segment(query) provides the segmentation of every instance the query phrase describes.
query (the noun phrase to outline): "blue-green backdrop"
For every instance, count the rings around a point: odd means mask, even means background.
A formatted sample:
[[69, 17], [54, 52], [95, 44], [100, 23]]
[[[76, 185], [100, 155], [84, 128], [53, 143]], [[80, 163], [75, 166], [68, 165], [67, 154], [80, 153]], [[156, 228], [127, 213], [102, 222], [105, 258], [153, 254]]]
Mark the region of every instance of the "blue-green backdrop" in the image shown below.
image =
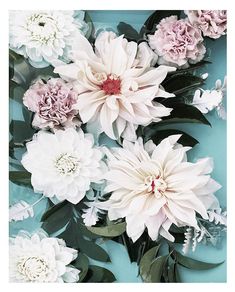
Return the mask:
[[[177, 125], [177, 129], [185, 130], [201, 142], [190, 152], [188, 157], [192, 160], [206, 156], [214, 157], [215, 166], [212, 176], [224, 187], [216, 193], [219, 199], [222, 207], [226, 207], [226, 121], [219, 119], [215, 111], [206, 115], [211, 123], [212, 128], [202, 125], [186, 124], [188, 125]], [[137, 276], [138, 270], [136, 263], [131, 263], [123, 246], [112, 241], [101, 244], [108, 252], [111, 259], [111, 263], [104, 263], [93, 261], [90, 262], [109, 268], [115, 275], [118, 282], [141, 282], [141, 279]], [[131, 24], [135, 29], [139, 30], [141, 26], [147, 18], [153, 12], [147, 10], [143, 11], [88, 11], [94, 23], [96, 31], [109, 28], [116, 30], [117, 24], [121, 21]], [[226, 37], [222, 37], [216, 41], [210, 40], [206, 40], [206, 44], [212, 64], [207, 65], [202, 72], [208, 72], [209, 76], [207, 80], [207, 89], [212, 88], [217, 79], [223, 79], [226, 74]], [[226, 260], [225, 263], [214, 269], [206, 271], [194, 271], [181, 268], [181, 273], [183, 282], [226, 282]], [[22, 229], [32, 232], [40, 227], [40, 218], [46, 207], [46, 199], [35, 206], [35, 217], [26, 219], [20, 222], [10, 223], [10, 235], [15, 235]], [[204, 261], [218, 262], [226, 259], [226, 239], [224, 239], [220, 248], [215, 248], [211, 246], [199, 246], [195, 253], [191, 253], [191, 256]], [[20, 200], [24, 200], [31, 203], [35, 202], [41, 195], [35, 194], [28, 189], [10, 183], [10, 202], [11, 204]], [[21, 120], [22, 116], [19, 104], [11, 101], [10, 106], [10, 117]]]

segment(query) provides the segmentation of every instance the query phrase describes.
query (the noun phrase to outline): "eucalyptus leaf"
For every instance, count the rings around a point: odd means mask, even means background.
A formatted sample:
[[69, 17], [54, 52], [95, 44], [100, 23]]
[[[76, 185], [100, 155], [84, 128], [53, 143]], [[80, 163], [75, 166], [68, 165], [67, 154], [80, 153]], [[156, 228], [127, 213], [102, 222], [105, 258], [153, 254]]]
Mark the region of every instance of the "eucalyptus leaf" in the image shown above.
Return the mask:
[[183, 255], [176, 251], [173, 252], [173, 253], [178, 264], [185, 267], [189, 269], [201, 270], [205, 270], [210, 269], [217, 267], [225, 262], [213, 263], [209, 263], [196, 260]]
[[160, 247], [161, 246], [157, 245], [146, 252], [140, 261], [139, 267], [140, 271], [140, 274], [142, 278], [145, 282], [151, 282], [151, 278], [150, 271], [151, 265], [154, 259], [157, 255]]
[[74, 262], [72, 264], [74, 267], [80, 270], [79, 277], [79, 282], [82, 282], [86, 275], [88, 271], [89, 265], [89, 261], [87, 257], [87, 256], [80, 252], [78, 255], [78, 256]]
[[160, 256], [154, 260], [152, 264], [151, 263], [150, 272], [150, 282], [154, 283], [158, 283], [161, 282], [161, 277], [163, 272], [163, 268], [169, 256], [170, 255], [163, 255], [165, 256]]
[[121, 223], [113, 224], [103, 227], [87, 227], [87, 229], [91, 232], [101, 236], [108, 237], [115, 237], [120, 235], [125, 232], [126, 228], [126, 223], [124, 222]]
[[9, 180], [14, 183], [18, 185], [29, 187], [33, 187], [31, 185], [31, 173], [30, 173], [26, 171], [10, 171], [9, 174]]
[[88, 273], [86, 278], [88, 283], [110, 283], [116, 281], [116, 279], [112, 272], [108, 270], [105, 268], [94, 265], [90, 265], [89, 268]]

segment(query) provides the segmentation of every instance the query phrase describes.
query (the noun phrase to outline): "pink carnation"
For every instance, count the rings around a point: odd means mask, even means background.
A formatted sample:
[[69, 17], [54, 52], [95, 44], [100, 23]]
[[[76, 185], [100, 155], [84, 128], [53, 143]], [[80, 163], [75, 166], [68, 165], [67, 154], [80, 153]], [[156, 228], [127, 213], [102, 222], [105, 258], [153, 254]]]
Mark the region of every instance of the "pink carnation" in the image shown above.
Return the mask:
[[186, 65], [186, 66], [190, 63], [196, 63], [203, 59], [206, 50], [203, 44], [203, 39], [200, 30], [194, 27], [189, 23], [188, 19], [183, 19], [177, 20], [177, 16], [172, 16], [162, 19], [161, 21], [157, 26], [154, 35], [149, 35], [149, 44], [152, 49], [159, 55], [158, 63], [161, 64], [171, 65], [179, 67]]
[[185, 13], [188, 17], [191, 24], [198, 28], [202, 31], [203, 35], [215, 39], [219, 38], [221, 35], [225, 35], [226, 34], [227, 24], [227, 11], [225, 10], [186, 10]]
[[78, 113], [77, 104], [77, 92], [73, 89], [71, 84], [65, 83], [62, 79], [58, 78], [52, 78], [46, 84], [41, 80], [38, 81], [29, 88], [25, 93], [23, 98], [23, 102], [26, 107], [31, 111], [35, 113], [32, 125], [37, 128], [43, 129], [44, 128], [55, 128], [72, 127], [79, 126], [80, 122], [77, 117]]

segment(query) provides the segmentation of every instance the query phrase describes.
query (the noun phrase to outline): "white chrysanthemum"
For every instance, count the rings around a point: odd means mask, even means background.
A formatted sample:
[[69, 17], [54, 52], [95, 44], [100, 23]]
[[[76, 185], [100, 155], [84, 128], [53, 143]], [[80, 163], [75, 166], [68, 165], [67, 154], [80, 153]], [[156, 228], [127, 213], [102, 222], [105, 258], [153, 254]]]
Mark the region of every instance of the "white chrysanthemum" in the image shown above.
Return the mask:
[[211, 178], [209, 174], [213, 168], [211, 159], [207, 158], [202, 159], [195, 163], [187, 162], [186, 152], [191, 147], [184, 147], [180, 144], [176, 143], [181, 135], [174, 135], [164, 139], [157, 147], [150, 139], [144, 146], [141, 139], [133, 143], [124, 140], [123, 148], [113, 148], [112, 153], [107, 150], [109, 171], [105, 176], [107, 180], [107, 186], [105, 190], [107, 193], [112, 192], [110, 199], [98, 206], [108, 210], [108, 215], [110, 220], [114, 220], [125, 217], [127, 224], [127, 234], [135, 241], [138, 239], [147, 227], [148, 233], [152, 240], [156, 240], [159, 234], [173, 242], [174, 238], [168, 231], [172, 224], [179, 226], [192, 226], [197, 228], [196, 212], [200, 214], [203, 218], [208, 219], [207, 209], [218, 206], [218, 202], [213, 193], [219, 189], [220, 185]]
[[9, 34], [10, 48], [19, 54], [24, 56], [25, 58], [29, 58], [29, 61], [34, 67], [39, 68], [45, 67], [51, 64], [57, 64], [58, 60], [69, 61], [69, 52], [71, 49], [72, 45], [78, 34], [87, 32], [87, 25], [83, 20], [84, 16], [84, 12], [80, 11], [43, 11], [37, 10], [39, 11], [11, 11], [9, 19], [10, 21]]
[[122, 36], [117, 37], [113, 32], [102, 32], [98, 36], [95, 42], [95, 53], [92, 46], [87, 39], [80, 35], [77, 41], [71, 56], [73, 63], [55, 68], [55, 72], [60, 74], [63, 78], [72, 82], [80, 94], [78, 102], [79, 113], [83, 123], [96, 123], [100, 124], [103, 131], [112, 139], [117, 139], [121, 136], [126, 138], [135, 137], [135, 132], [137, 125], [146, 125], [152, 122], [159, 122], [161, 118], [170, 114], [171, 109], [167, 108], [158, 102], [154, 102], [154, 97], [162, 97], [167, 98], [175, 95], [166, 92], [160, 85], [165, 78], [168, 72], [176, 70], [175, 68], [166, 66], [160, 66], [157, 68], [151, 67], [152, 62], [157, 58], [145, 42], [138, 45], [134, 42], [129, 42]]
[[66, 247], [64, 240], [56, 238], [48, 238], [44, 233], [40, 232], [30, 235], [25, 232], [21, 232], [14, 238], [10, 238], [9, 255], [9, 273], [11, 282], [77, 282], [79, 279], [79, 275], [80, 271], [69, 265], [77, 256], [77, 251], [74, 249]]
[[32, 174], [31, 178], [31, 182], [35, 192], [43, 193], [45, 196], [50, 197], [56, 196], [60, 201], [67, 200], [75, 204], [82, 200], [86, 193], [90, 188], [91, 182], [99, 182], [102, 173], [101, 168], [102, 164], [101, 160], [102, 156], [102, 152], [94, 146], [93, 136], [90, 134], [84, 134], [81, 128], [78, 132], [74, 129], [70, 128], [65, 130], [58, 130], [53, 134], [48, 132], [42, 131], [39, 132], [34, 136], [32, 141], [26, 144], [27, 150], [22, 159], [22, 165]]

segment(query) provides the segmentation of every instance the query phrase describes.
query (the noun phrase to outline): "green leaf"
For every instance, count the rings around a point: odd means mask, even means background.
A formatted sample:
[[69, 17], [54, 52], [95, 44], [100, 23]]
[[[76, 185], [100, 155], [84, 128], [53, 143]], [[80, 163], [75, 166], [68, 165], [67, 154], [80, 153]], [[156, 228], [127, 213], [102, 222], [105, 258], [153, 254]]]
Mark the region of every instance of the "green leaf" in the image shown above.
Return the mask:
[[21, 104], [22, 104], [23, 98], [24, 92], [25, 94], [25, 89], [21, 86], [16, 83], [15, 81], [10, 80], [9, 83], [9, 97], [13, 100]]
[[117, 27], [118, 31], [120, 35], [124, 34], [125, 38], [126, 38], [131, 41], [131, 40], [138, 41], [140, 37], [139, 38], [139, 33], [130, 25], [124, 22], [120, 22]]
[[105, 268], [93, 265], [90, 265], [88, 272], [87, 278], [87, 282], [90, 283], [110, 283], [116, 281], [116, 279], [112, 272], [108, 270]]
[[12, 120], [10, 124], [10, 133], [12, 134], [14, 142], [19, 143], [21, 143], [32, 138], [32, 137], [36, 131], [35, 129], [31, 128], [30, 124], [26, 123], [23, 121], [16, 120]]
[[156, 144], [158, 144], [164, 139], [170, 136], [171, 135], [180, 134], [182, 135], [178, 141], [178, 142], [184, 146], [189, 146], [193, 147], [200, 142], [197, 141], [197, 140], [188, 134], [180, 130], [172, 129], [163, 130], [159, 130], [150, 126], [151, 127], [146, 127], [146, 129], [144, 129], [144, 133], [146, 133], [145, 140], [146, 141], [150, 139]]
[[152, 283], [157, 283], [161, 282], [161, 277], [163, 272], [163, 268], [169, 256], [170, 255], [163, 255], [165, 256], [160, 256], [154, 260], [152, 264], [151, 263], [150, 272], [150, 279]]
[[59, 231], [68, 224], [72, 216], [72, 208], [70, 203], [66, 201], [64, 201], [52, 207], [44, 213], [41, 219], [41, 222], [43, 222], [42, 227], [48, 234], [52, 234]]
[[167, 124], [178, 123], [198, 123], [207, 125], [211, 126], [210, 122], [206, 119], [204, 115], [195, 107], [191, 105], [180, 103], [172, 103], [172, 101], [166, 102], [168, 101], [162, 103], [168, 107], [172, 107], [173, 109], [169, 117], [166, 117], [161, 120], [163, 121], [158, 122], [157, 125], [159, 126]]
[[103, 227], [87, 227], [88, 230], [93, 233], [101, 236], [108, 237], [115, 237], [120, 235], [125, 232], [126, 228], [126, 223], [124, 222], [120, 223], [110, 225]]
[[224, 261], [219, 263], [209, 263], [196, 260], [185, 256], [176, 251], [174, 251], [173, 254], [174, 255], [177, 262], [179, 264], [189, 269], [201, 270], [205, 270], [214, 268], [224, 263]]
[[76, 259], [72, 264], [73, 266], [81, 271], [79, 274], [79, 282], [82, 282], [86, 275], [88, 271], [89, 265], [89, 261], [86, 255], [85, 255], [81, 253], [79, 253], [77, 258]]
[[164, 88], [167, 92], [173, 93], [176, 95], [186, 92], [196, 87], [202, 86], [204, 83], [204, 79], [202, 79], [202, 78], [189, 73], [185, 73], [187, 74], [178, 74], [170, 75], [162, 84]]
[[9, 174], [9, 180], [14, 183], [18, 185], [24, 186], [27, 187], [32, 187], [31, 184], [31, 173], [24, 171], [10, 171]]
[[64, 239], [65, 240], [67, 245], [73, 248], [78, 249], [89, 257], [96, 260], [104, 262], [109, 262], [110, 260], [109, 256], [105, 250], [98, 245], [93, 241], [86, 239], [86, 234], [85, 234], [81, 224], [77, 222], [75, 222], [75, 219], [72, 219], [66, 227], [65, 231], [62, 232], [59, 236], [59, 237]]
[[160, 247], [161, 246], [157, 245], [146, 252], [140, 261], [139, 267], [140, 271], [140, 274], [142, 278], [145, 282], [150, 282], [151, 277], [150, 272], [151, 265], [159, 250]]
[[175, 70], [177, 71], [169, 72], [168, 75], [173, 75], [181, 73], [187, 73], [191, 71], [193, 71], [202, 67], [206, 65], [211, 64], [211, 62], [206, 60], [203, 60], [195, 64], [190, 64], [190, 65], [188, 68], [180, 69]]

